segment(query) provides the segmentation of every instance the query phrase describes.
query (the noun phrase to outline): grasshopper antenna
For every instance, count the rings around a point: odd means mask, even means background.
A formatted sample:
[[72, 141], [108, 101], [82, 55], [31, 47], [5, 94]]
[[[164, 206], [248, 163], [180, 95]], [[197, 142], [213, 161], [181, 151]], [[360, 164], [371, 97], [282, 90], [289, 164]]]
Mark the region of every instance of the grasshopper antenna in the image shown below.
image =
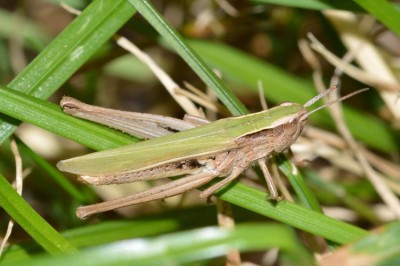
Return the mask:
[[[339, 99], [329, 102], [307, 113], [308, 116], [317, 111], [324, 108], [344, 100], [351, 97], [355, 95], [363, 92], [369, 90], [369, 88], [364, 88], [351, 93], [339, 98]], [[318, 95], [306, 103], [304, 106], [307, 107], [311, 105], [318, 100], [324, 96], [328, 94], [338, 88], [340, 86], [339, 84], [334, 86], [333, 86], [329, 89]]]
[[308, 102], [304, 104], [304, 107], [308, 107], [310, 106], [323, 97], [332, 92], [335, 90], [340, 88], [340, 83], [339, 83], [335, 85], [330, 87], [330, 88], [322, 92], [308, 101]]

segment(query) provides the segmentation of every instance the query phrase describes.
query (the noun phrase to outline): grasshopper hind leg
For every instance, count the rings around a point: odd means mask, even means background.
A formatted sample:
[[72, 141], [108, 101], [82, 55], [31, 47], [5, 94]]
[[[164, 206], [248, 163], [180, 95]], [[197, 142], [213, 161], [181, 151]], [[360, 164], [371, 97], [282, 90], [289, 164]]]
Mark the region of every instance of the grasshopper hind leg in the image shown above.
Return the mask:
[[203, 171], [199, 173], [195, 174], [169, 182], [163, 185], [152, 188], [136, 194], [118, 199], [108, 201], [91, 205], [83, 206], [78, 208], [76, 212], [77, 217], [81, 219], [85, 219], [90, 216], [94, 214], [109, 211], [115, 209], [146, 202], [171, 197], [182, 193], [194, 188], [196, 188], [208, 182], [220, 174], [216, 172]]
[[231, 168], [234, 157], [228, 155], [231, 153], [221, 153], [213, 159], [209, 161], [205, 167], [198, 173], [192, 174], [187, 176], [144, 191], [130, 196], [91, 205], [79, 207], [76, 212], [76, 214], [79, 218], [84, 219], [96, 213], [100, 213], [127, 206], [146, 202], [171, 197], [185, 192], [203, 185], [225, 172], [226, 170]]

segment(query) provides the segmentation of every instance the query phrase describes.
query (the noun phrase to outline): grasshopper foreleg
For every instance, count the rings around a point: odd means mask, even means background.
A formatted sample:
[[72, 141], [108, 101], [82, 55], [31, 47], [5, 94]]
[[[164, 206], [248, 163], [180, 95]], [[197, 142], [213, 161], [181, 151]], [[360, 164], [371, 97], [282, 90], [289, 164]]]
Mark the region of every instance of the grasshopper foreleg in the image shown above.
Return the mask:
[[262, 158], [257, 161], [262, 171], [268, 188], [269, 194], [269, 199], [274, 200], [279, 200], [279, 197], [278, 192], [273, 179], [266, 165], [266, 159], [264, 158]]

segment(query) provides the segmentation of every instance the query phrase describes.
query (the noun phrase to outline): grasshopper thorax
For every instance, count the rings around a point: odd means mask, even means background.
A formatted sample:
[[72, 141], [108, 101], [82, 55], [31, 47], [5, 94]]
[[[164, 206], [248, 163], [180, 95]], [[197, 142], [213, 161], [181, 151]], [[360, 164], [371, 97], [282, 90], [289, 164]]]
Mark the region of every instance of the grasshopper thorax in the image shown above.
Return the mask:
[[284, 117], [273, 123], [272, 128], [272, 137], [275, 141], [272, 142], [274, 152], [278, 153], [282, 152], [290, 147], [290, 145], [294, 143], [302, 132], [307, 122], [308, 113], [305, 107], [300, 104], [288, 102], [280, 104], [280, 107], [284, 107], [291, 111]]

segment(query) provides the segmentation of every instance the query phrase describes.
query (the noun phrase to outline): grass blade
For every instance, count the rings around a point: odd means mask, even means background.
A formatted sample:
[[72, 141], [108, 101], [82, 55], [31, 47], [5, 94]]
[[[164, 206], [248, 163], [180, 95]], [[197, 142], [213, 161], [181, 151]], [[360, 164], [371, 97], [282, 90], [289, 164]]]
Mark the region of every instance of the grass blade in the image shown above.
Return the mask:
[[322, 213], [321, 207], [317, 199], [310, 189], [306, 184], [302, 175], [294, 164], [288, 160], [281, 154], [275, 157], [280, 169], [285, 175], [289, 181], [296, 194], [299, 199], [300, 203], [304, 206], [318, 212]]
[[355, 12], [359, 12], [363, 10], [351, 1], [334, 1], [312, 0], [253, 0], [252, 2], [258, 3], [271, 4], [275, 4], [293, 7], [300, 8], [320, 10], [327, 9], [340, 9], [347, 10]]
[[239, 115], [247, 113], [246, 109], [233, 93], [216, 75], [203, 61], [184, 40], [164, 19], [150, 3], [146, 0], [138, 1], [129, 0], [130, 3], [137, 9], [140, 14], [146, 18], [146, 19], [175, 50], [188, 64], [207, 85], [214, 90], [216, 94], [219, 98], [234, 115]]
[[49, 253], [53, 255], [75, 253], [76, 251], [75, 247], [63, 237], [50, 225], [34, 210], [27, 203], [13, 188], [0, 173], [0, 205], [12, 218], [20, 226], [41, 246]]
[[[39, 98], [46, 99], [53, 93], [69, 78], [131, 17], [135, 11], [126, 1], [122, 0], [113, 1], [97, 0], [90, 5], [39, 55], [11, 82], [8, 84], [9, 88], [29, 94]], [[0, 144], [11, 135], [18, 125], [18, 122], [5, 117], [0, 117]]]
[[391, 3], [385, 0], [355, 0], [355, 2], [375, 17], [386, 26], [394, 32], [400, 37], [400, 13], [397, 8], [396, 10]]
[[55, 182], [67, 193], [74, 199], [81, 204], [88, 203], [85, 196], [82, 193], [72, 182], [63, 175], [53, 166], [48, 162], [32, 150], [20, 139], [16, 138], [16, 141], [22, 153], [23, 153], [36, 163], [39, 167], [45, 171], [48, 175], [52, 177]]
[[216, 193], [221, 199], [281, 222], [303, 230], [340, 244], [345, 244], [365, 235], [366, 231], [362, 229], [346, 223], [334, 219], [317, 212], [313, 211], [292, 203], [285, 201], [275, 203], [267, 200], [267, 194], [258, 190], [249, 187], [237, 182], [235, 182]]
[[61, 111], [59, 106], [53, 104], [19, 92], [8, 89], [0, 84], [0, 97], [3, 101], [0, 107], [0, 112], [22, 121], [28, 122], [64, 137], [74, 140], [86, 146], [97, 150], [108, 149], [119, 146], [128, 144], [134, 142], [135, 138], [129, 136], [115, 131], [103, 126], [72, 117], [65, 114]]
[[[279, 225], [251, 224], [247, 225], [239, 225], [232, 230], [228, 230], [215, 227], [209, 227], [166, 235], [152, 239], [146, 239], [128, 240], [86, 250], [79, 254], [74, 256], [52, 257], [47, 256], [29, 263], [31, 265], [39, 265], [43, 266], [50, 265], [83, 265], [87, 266], [92, 265], [100, 266], [111, 265], [131, 265], [135, 264], [142, 265], [180, 265], [201, 260], [224, 256], [226, 252], [237, 247], [240, 251], [260, 250], [273, 247], [279, 247], [281, 251], [289, 256], [291, 261], [296, 261], [296, 265], [313, 265], [312, 257], [307, 252], [297, 239], [293, 231], [284, 226]], [[25, 265], [21, 263], [15, 263], [12, 265]], [[260, 235], [264, 235], [269, 237], [260, 237]]]

